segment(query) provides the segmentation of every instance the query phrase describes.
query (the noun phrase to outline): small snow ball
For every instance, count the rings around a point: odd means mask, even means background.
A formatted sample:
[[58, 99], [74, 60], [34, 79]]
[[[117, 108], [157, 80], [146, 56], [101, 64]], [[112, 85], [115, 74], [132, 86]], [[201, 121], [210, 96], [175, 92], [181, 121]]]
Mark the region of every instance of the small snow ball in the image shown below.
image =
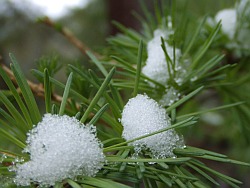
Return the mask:
[[86, 126], [74, 118], [66, 115], [60, 116], [59, 115], [45, 114], [41, 122], [28, 133], [27, 146], [24, 151], [30, 154], [30, 161], [20, 164], [22, 163], [17, 164], [15, 169], [16, 175], [14, 180], [17, 185], [27, 186], [32, 182], [37, 183], [42, 186], [52, 186], [66, 178], [73, 178], [78, 175], [93, 176], [101, 169], [104, 163], [105, 159], [104, 155], [102, 151], [102, 146], [96, 137], [96, 131], [94, 126]]
[[[166, 113], [165, 109], [160, 106], [157, 102], [145, 95], [138, 94], [136, 97], [130, 99], [123, 109], [122, 115], [121, 122], [124, 128], [122, 136], [127, 140], [135, 139], [135, 138], [149, 134], [160, 130], [166, 128], [171, 125], [170, 119]], [[173, 150], [175, 148], [179, 148], [184, 146], [184, 142], [182, 138], [172, 129], [169, 130], [152, 136], [151, 136], [135, 141], [131, 144], [135, 147], [135, 153], [138, 154], [144, 149], [149, 149], [152, 153], [153, 158], [159, 158], [174, 157]]]

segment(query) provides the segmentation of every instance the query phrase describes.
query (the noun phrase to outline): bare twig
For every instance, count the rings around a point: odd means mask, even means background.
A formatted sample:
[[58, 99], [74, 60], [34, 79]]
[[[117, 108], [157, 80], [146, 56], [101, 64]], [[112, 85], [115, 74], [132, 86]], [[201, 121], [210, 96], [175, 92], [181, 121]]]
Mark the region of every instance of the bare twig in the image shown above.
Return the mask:
[[[44, 98], [44, 89], [43, 84], [37, 84], [29, 80], [27, 80], [27, 82], [32, 91], [36, 96]], [[1, 64], [2, 69], [4, 70], [12, 81], [13, 83], [17, 85], [17, 82], [13, 73], [8, 67], [3, 64]], [[52, 96], [52, 100], [60, 103], [62, 101], [62, 97], [60, 95], [53, 93]], [[0, 55], [0, 59], [1, 61], [1, 57]], [[17, 89], [18, 91], [20, 90], [18, 89]]]
[[47, 17], [45, 17], [39, 20], [40, 22], [45, 24], [57, 30], [63, 35], [75, 46], [85, 55], [87, 50], [94, 54], [97, 58], [101, 58], [102, 56], [96, 52], [93, 51], [86, 45], [75, 36], [74, 35], [70, 30], [55, 23], [49, 18]]

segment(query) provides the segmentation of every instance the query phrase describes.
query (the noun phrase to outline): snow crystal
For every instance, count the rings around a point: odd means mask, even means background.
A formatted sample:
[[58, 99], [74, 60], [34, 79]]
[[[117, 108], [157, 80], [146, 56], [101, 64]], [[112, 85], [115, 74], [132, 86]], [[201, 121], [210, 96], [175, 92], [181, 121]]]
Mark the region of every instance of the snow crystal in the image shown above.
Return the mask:
[[[171, 125], [170, 119], [166, 113], [165, 109], [160, 106], [157, 102], [145, 95], [138, 94], [135, 98], [130, 99], [123, 109], [122, 115], [121, 122], [124, 128], [122, 136], [127, 140], [135, 139], [135, 138], [146, 135], [167, 127]], [[173, 129], [151, 136], [135, 141], [131, 144], [135, 147], [135, 153], [139, 154], [141, 150], [145, 149], [149, 149], [151, 151], [154, 158], [159, 158], [174, 157], [173, 150], [175, 148], [184, 146], [183, 140]]]
[[231, 39], [233, 40], [236, 29], [237, 16], [236, 11], [235, 9], [223, 9], [216, 14], [215, 19], [218, 23], [221, 19], [222, 28], [221, 28], [224, 33]]
[[169, 106], [173, 104], [174, 102], [178, 101], [180, 97], [180, 93], [175, 89], [172, 87], [168, 88], [167, 88], [164, 95], [162, 97], [160, 101], [158, 102], [162, 105], [165, 106]]
[[93, 126], [86, 126], [78, 121], [77, 119], [64, 115], [62, 116], [47, 114], [46, 113], [41, 122], [28, 133], [27, 146], [24, 151], [30, 153], [30, 161], [23, 163], [18, 163], [15, 168], [16, 173], [15, 182], [18, 185], [26, 186], [33, 182], [38, 183], [41, 185], [53, 185], [57, 182], [59, 182], [66, 178], [73, 178], [78, 175], [93, 176], [101, 169], [104, 163], [104, 155], [102, 151], [102, 146], [96, 137], [95, 133], [96, 131]]

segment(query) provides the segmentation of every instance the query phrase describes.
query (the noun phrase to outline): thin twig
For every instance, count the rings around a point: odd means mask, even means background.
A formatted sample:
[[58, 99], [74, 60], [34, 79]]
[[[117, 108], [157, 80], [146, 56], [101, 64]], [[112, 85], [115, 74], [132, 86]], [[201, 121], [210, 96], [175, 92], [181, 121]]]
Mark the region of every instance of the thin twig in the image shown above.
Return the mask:
[[93, 51], [86, 45], [81, 41], [68, 29], [59, 25], [54, 22], [49, 18], [47, 17], [45, 17], [39, 20], [40, 22], [45, 24], [57, 30], [63, 35], [75, 46], [85, 55], [86, 55], [86, 51], [89, 51], [94, 54], [97, 58], [101, 58], [102, 56], [96, 52]]
[[[34, 95], [44, 99], [45, 97], [45, 93], [43, 84], [39, 83], [37, 84], [27, 79], [26, 79], [29, 86]], [[15, 85], [18, 85], [15, 77], [11, 69], [10, 69], [5, 65], [1, 63], [0, 65], [2, 68], [4, 70]], [[59, 95], [55, 93], [52, 93], [52, 97], [51, 95], [53, 101], [60, 103], [62, 102], [62, 96]], [[81, 105], [80, 104], [76, 102], [75, 104], [77, 109], [80, 109], [81, 107]], [[17, 88], [17, 90], [21, 95], [21, 91], [20, 88]], [[68, 101], [68, 103], [72, 102], [70, 98], [66, 100]], [[92, 117], [95, 115], [91, 113], [90, 116]], [[0, 55], [0, 60], [2, 60], [1, 56]]]
[[[40, 84], [37, 84], [27, 79], [27, 82], [32, 91], [36, 96], [44, 98], [44, 89], [43, 84], [39, 83]], [[3, 64], [1, 64], [2, 69], [5, 71], [14, 84], [17, 85], [17, 82], [15, 77], [12, 71], [8, 67]], [[62, 97], [60, 95], [53, 93], [52, 96], [52, 100], [60, 103], [62, 101]], [[2, 59], [0, 55], [0, 60]], [[19, 89], [16, 90], [19, 91]]]

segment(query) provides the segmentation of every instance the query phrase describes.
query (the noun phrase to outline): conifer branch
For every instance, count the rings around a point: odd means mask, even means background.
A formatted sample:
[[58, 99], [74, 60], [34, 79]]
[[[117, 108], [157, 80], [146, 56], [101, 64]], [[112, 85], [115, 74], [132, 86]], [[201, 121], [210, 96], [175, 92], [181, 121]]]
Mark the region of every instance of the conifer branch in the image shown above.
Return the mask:
[[[39, 83], [40, 84], [37, 84], [27, 79], [27, 82], [29, 86], [34, 94], [35, 95], [39, 97], [44, 98], [44, 89], [43, 84]], [[8, 67], [1, 63], [0, 65], [2, 68], [7, 74], [14, 84], [17, 85], [16, 79], [13, 73]], [[55, 93], [53, 93], [52, 96], [52, 100], [60, 103], [62, 100], [62, 96], [59, 95]], [[20, 91], [17, 87], [17, 91], [19, 92]], [[2, 60], [2, 58], [0, 55], [0, 60]]]

